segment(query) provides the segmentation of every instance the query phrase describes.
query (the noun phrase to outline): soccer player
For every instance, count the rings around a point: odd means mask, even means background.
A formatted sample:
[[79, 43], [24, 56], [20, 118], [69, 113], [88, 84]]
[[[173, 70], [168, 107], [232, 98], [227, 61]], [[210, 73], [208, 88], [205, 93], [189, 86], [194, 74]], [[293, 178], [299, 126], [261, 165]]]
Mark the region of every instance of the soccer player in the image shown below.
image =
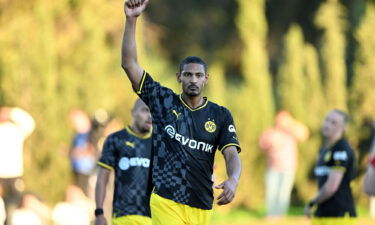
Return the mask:
[[151, 225], [149, 201], [151, 189], [149, 178], [151, 155], [151, 140], [152, 126], [151, 115], [149, 109], [142, 100], [138, 99], [135, 103], [132, 112], [133, 124], [124, 129], [110, 135], [106, 140], [103, 148], [102, 155], [98, 163], [99, 167], [96, 188], [95, 198], [96, 204], [95, 217], [95, 225], [106, 225], [107, 223], [103, 210], [103, 204], [105, 197], [107, 184], [111, 171], [114, 171], [115, 177], [112, 225]]
[[317, 163], [315, 169], [315, 175], [317, 176], [319, 191], [317, 195], [305, 206], [305, 215], [310, 216], [311, 207], [317, 205], [315, 216], [312, 221], [312, 224], [320, 224], [329, 225], [338, 224], [342, 225], [351, 224], [356, 224], [356, 214], [354, 202], [350, 186], [350, 182], [354, 177], [355, 170], [354, 166], [355, 158], [354, 153], [348, 142], [344, 137], [345, 129], [348, 118], [346, 114], [340, 110], [334, 109], [328, 113], [323, 124], [322, 134], [324, 139], [323, 145], [320, 151]]
[[165, 224], [170, 225], [194, 224], [205, 225], [209, 223], [213, 201], [212, 177], [215, 152], [217, 148], [224, 155], [228, 179], [215, 187], [223, 190], [218, 197], [217, 205], [222, 205], [230, 203], [234, 197], [241, 171], [241, 162], [238, 153], [240, 149], [232, 116], [230, 112], [225, 108], [207, 100], [202, 93], [203, 88], [207, 84], [209, 75], [204, 61], [198, 57], [192, 56], [188, 57], [181, 62], [177, 76], [177, 80], [182, 86], [182, 94], [178, 95], [168, 88], [162, 86], [151, 77], [137, 62], [137, 52], [135, 38], [135, 33], [137, 18], [144, 10], [149, 0], [130, 0], [125, 3], [126, 22], [122, 48], [122, 65], [134, 89], [143, 101], [149, 106], [153, 119], [153, 169], [152, 179], [154, 187], [150, 202], [153, 225]]

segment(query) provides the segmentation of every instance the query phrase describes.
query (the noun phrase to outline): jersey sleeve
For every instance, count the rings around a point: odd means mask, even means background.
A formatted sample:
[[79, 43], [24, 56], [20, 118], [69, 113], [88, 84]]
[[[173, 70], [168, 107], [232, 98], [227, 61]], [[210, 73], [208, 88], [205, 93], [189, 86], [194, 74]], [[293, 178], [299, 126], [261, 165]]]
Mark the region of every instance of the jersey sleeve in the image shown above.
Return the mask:
[[332, 152], [331, 161], [330, 165], [331, 169], [337, 170], [342, 172], [345, 173], [350, 165], [352, 160], [352, 156], [351, 155], [347, 149], [337, 149]]
[[150, 75], [146, 72], [144, 72], [139, 89], [140, 90], [134, 90], [137, 94], [145, 103], [149, 107], [151, 112], [153, 116], [154, 117], [158, 118], [159, 117], [163, 118], [163, 109], [166, 107], [170, 106], [170, 104], [172, 100], [172, 96], [175, 96], [174, 92], [170, 89], [159, 84], [161, 83], [154, 81]]
[[102, 154], [98, 162], [98, 165], [105, 168], [112, 170], [114, 169], [115, 165], [116, 148], [113, 136], [111, 134], [106, 140], [103, 146]]
[[226, 148], [230, 146], [235, 146], [237, 149], [238, 153], [242, 151], [241, 150], [236, 132], [236, 130], [233, 118], [230, 112], [226, 109], [224, 109], [224, 118], [222, 128], [219, 134], [219, 140], [218, 147], [219, 151], [222, 151]]

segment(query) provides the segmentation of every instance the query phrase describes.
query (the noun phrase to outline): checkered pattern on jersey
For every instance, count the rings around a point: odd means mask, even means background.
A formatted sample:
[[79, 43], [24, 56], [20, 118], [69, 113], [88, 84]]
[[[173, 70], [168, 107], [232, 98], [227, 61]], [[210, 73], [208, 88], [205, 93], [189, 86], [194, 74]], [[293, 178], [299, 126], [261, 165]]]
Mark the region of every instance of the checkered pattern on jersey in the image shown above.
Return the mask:
[[[207, 209], [211, 209], [213, 200], [212, 179], [213, 166], [215, 151], [217, 147], [222, 147], [230, 143], [238, 144], [236, 136], [228, 131], [228, 122], [234, 122], [228, 110], [213, 103], [207, 101], [207, 105], [199, 110], [190, 110], [173, 91], [153, 81], [150, 75], [145, 74], [141, 86], [141, 91], [137, 92], [141, 98], [150, 108], [153, 118], [153, 149], [154, 151], [152, 180], [155, 187], [154, 192], [161, 196], [183, 204], [198, 208]], [[217, 126], [216, 131], [211, 133], [205, 130], [204, 124], [211, 119]]]
[[[167, 190], [173, 190], [165, 196], [177, 202], [185, 204], [189, 203], [190, 196], [189, 189], [191, 189], [191, 185], [186, 181], [188, 181], [186, 175], [189, 168], [186, 162], [186, 156], [183, 150], [179, 151], [168, 151], [165, 147], [166, 143], [161, 140], [163, 140], [162, 135], [165, 132], [159, 132], [155, 131], [153, 139], [153, 146], [159, 146], [156, 148], [154, 148], [153, 170], [152, 179], [157, 191], [168, 192]], [[160, 127], [156, 125], [157, 129]]]
[[109, 136], [106, 140], [103, 148], [102, 155], [99, 161], [113, 168], [115, 173], [115, 185], [113, 205], [113, 214], [117, 217], [128, 215], [137, 215], [150, 216], [149, 200], [150, 196], [149, 190], [150, 190], [148, 179], [149, 179], [151, 152], [151, 138], [143, 139], [134, 136], [124, 129]]
[[315, 174], [317, 177], [319, 189], [321, 189], [327, 180], [330, 172], [333, 169], [338, 170], [343, 172], [344, 174], [343, 178], [338, 189], [332, 197], [328, 200], [318, 206], [315, 216], [320, 217], [342, 217], [347, 215], [348, 213], [351, 217], [356, 216], [354, 201], [350, 186], [350, 181], [354, 178], [355, 172], [355, 158], [354, 153], [352, 149], [346, 139], [340, 139], [335, 145], [330, 148], [325, 148], [320, 151], [318, 160], [315, 169]]

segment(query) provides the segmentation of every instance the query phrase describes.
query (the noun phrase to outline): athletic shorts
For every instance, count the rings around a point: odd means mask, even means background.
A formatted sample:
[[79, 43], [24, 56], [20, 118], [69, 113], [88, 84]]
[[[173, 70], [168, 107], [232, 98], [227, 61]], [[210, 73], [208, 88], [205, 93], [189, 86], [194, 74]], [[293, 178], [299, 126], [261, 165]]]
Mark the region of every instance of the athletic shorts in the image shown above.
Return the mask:
[[124, 216], [116, 218], [112, 218], [112, 225], [151, 225], [152, 223], [151, 218], [149, 217], [138, 215], [127, 215], [129, 216]]
[[316, 218], [312, 218], [312, 225], [358, 225], [357, 219], [353, 217], [314, 217]]
[[209, 225], [211, 216], [212, 210], [206, 210], [193, 207], [184, 204], [178, 203], [168, 199], [162, 197], [152, 192], [150, 203], [152, 219], [152, 225]]

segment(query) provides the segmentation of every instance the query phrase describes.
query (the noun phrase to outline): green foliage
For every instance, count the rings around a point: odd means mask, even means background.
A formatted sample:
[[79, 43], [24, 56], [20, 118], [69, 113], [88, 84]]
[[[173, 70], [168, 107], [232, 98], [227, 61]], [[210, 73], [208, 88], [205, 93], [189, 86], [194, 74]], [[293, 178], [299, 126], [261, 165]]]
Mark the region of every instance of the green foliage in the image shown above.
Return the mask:
[[324, 33], [320, 45], [320, 51], [322, 59], [323, 69], [322, 71], [324, 79], [325, 98], [327, 99], [327, 105], [331, 108], [338, 108], [343, 110], [347, 110], [346, 87], [346, 78], [345, 55], [345, 28], [346, 24], [345, 19], [346, 14], [343, 7], [338, 0], [329, 0], [322, 4], [316, 15], [316, 23], [318, 27], [322, 29]]
[[288, 111], [296, 118], [300, 120], [305, 121], [306, 115], [306, 109], [305, 94], [307, 90], [306, 87], [306, 81], [304, 71], [304, 58], [300, 56], [304, 55], [304, 44], [303, 35], [301, 29], [297, 25], [293, 25], [290, 29], [288, 33], [285, 38], [284, 48], [284, 55], [283, 55], [277, 78], [277, 90], [280, 108]]
[[[260, 166], [263, 159], [261, 152], [258, 147], [258, 139], [264, 129], [272, 125], [274, 112], [274, 106], [270, 74], [268, 70], [268, 60], [266, 50], [266, 42], [267, 26], [266, 19], [264, 15], [265, 6], [265, 2], [260, 0], [256, 1], [238, 0], [239, 10], [236, 22], [244, 47], [242, 55], [242, 73], [244, 77], [244, 82], [230, 91], [233, 93], [231, 108], [234, 109], [233, 113], [237, 123], [237, 129], [243, 150], [241, 154], [243, 161], [243, 173], [240, 184], [238, 197], [243, 205], [250, 207], [257, 208], [263, 204], [263, 172], [259, 169], [265, 166]], [[254, 177], [254, 173], [260, 174]], [[252, 193], [259, 193], [257, 196]]]
[[350, 89], [350, 106], [354, 121], [357, 126], [357, 130], [360, 131], [363, 124], [370, 121], [374, 120], [375, 116], [375, 108], [373, 107], [375, 104], [375, 93], [374, 89], [375, 85], [375, 44], [373, 28], [375, 27], [375, 4], [368, 3], [366, 14], [361, 25], [356, 32], [355, 36], [358, 42], [361, 43], [356, 53], [356, 60], [354, 64], [354, 70], [356, 75], [353, 79], [352, 85]]

